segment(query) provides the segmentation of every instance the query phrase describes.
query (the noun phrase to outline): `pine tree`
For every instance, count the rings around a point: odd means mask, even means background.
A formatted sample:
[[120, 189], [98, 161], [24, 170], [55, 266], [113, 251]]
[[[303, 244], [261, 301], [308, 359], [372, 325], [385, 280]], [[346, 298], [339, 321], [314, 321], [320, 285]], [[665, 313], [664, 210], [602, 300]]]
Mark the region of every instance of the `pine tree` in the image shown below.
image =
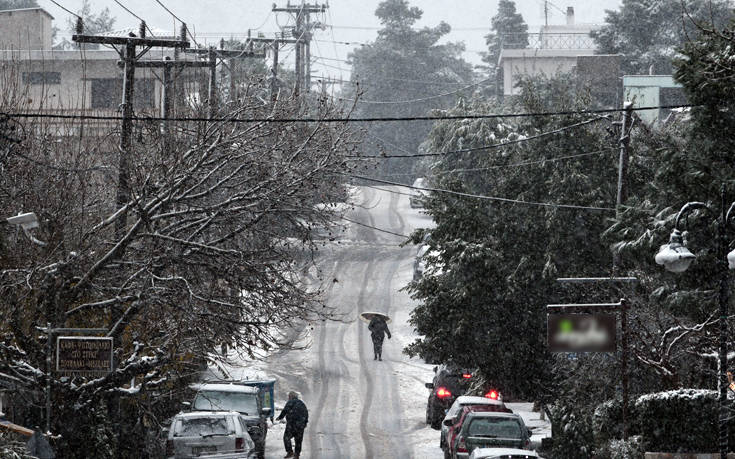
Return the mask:
[[520, 13], [517, 13], [514, 1], [510, 0], [500, 0], [497, 13], [491, 20], [491, 32], [485, 36], [486, 44], [488, 48], [488, 52], [482, 54], [482, 60], [488, 64], [491, 80], [496, 81], [501, 81], [502, 77], [502, 69], [498, 69], [498, 63], [502, 49], [522, 49], [528, 47], [528, 27]]

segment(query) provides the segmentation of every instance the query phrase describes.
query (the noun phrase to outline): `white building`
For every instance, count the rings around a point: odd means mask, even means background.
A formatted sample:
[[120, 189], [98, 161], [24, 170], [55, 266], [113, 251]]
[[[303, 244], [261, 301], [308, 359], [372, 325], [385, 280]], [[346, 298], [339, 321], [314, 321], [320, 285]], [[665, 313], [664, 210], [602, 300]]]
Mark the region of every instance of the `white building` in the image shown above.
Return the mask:
[[537, 35], [529, 34], [529, 46], [521, 49], [503, 48], [500, 53], [498, 66], [502, 69], [503, 79], [503, 95], [508, 96], [516, 95], [519, 91], [515, 84], [520, 76], [553, 75], [572, 72], [577, 66], [579, 57], [588, 56], [595, 56], [595, 45], [589, 33], [599, 27], [592, 24], [576, 24], [573, 7], [567, 7], [566, 24], [562, 25], [543, 25]]

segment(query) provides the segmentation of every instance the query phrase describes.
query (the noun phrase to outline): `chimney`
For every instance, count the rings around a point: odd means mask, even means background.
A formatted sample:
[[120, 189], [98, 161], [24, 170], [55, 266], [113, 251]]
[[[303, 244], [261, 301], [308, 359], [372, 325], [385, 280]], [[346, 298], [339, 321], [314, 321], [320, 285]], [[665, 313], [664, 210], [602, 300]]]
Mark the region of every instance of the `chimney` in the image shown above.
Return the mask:
[[574, 24], [574, 8], [570, 6], [568, 8], [567, 6], [566, 20], [567, 26], [573, 26]]

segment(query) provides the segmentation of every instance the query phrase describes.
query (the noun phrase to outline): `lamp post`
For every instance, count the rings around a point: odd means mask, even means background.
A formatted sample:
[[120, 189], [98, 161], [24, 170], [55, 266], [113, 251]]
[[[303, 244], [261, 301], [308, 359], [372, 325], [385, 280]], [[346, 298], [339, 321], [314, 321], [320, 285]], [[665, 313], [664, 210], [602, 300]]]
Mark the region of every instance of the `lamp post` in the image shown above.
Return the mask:
[[[726, 459], [728, 450], [728, 439], [727, 378], [727, 343], [728, 327], [727, 323], [728, 311], [728, 269], [735, 269], [735, 249], [724, 256], [728, 245], [726, 238], [727, 224], [735, 206], [734, 202], [726, 211], [725, 188], [723, 184], [721, 191], [721, 211], [718, 237], [717, 242], [717, 261], [719, 268], [720, 281], [719, 290], [719, 373], [718, 385], [719, 393], [719, 447], [721, 459]], [[687, 213], [693, 210], [701, 208], [712, 211], [704, 202], [689, 202], [682, 207], [676, 216], [675, 227], [670, 236], [669, 243], [662, 245], [655, 258], [656, 263], [664, 265], [665, 269], [674, 272], [682, 272], [687, 269], [695, 257], [686, 247], [686, 241], [684, 236], [679, 230], [680, 219]]]

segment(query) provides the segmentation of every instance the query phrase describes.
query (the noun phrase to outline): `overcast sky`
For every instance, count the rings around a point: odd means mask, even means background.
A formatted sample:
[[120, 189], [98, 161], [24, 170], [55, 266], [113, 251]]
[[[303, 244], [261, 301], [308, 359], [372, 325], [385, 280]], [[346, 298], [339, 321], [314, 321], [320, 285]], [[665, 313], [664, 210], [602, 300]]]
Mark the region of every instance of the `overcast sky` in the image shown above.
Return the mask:
[[[171, 12], [189, 25], [196, 35], [197, 42], [216, 44], [222, 36], [240, 38], [246, 36], [248, 29], [271, 36], [283, 25], [293, 24], [293, 18], [286, 13], [271, 13], [272, 5], [285, 6], [288, 0], [160, 0]], [[312, 44], [313, 74], [349, 78], [348, 65], [343, 62], [351, 50], [360, 43], [373, 41], [380, 24], [374, 13], [381, 0], [317, 0], [316, 3], [329, 5], [326, 14], [311, 19], [325, 23], [325, 30], [316, 32]], [[475, 64], [481, 63], [478, 52], [485, 50], [484, 37], [489, 31], [490, 18], [496, 14], [498, 0], [411, 0], [409, 5], [418, 7], [424, 11], [420, 26], [434, 26], [443, 20], [453, 28], [446, 41], [463, 41], [467, 49], [465, 59]], [[549, 24], [565, 24], [564, 12], [568, 6], [574, 7], [576, 23], [603, 23], [605, 16], [605, 9], [618, 9], [622, 0], [558, 0], [549, 3]], [[167, 30], [178, 30], [178, 24], [170, 14], [154, 0], [119, 0], [129, 11], [146, 20], [150, 27]], [[516, 0], [516, 8], [523, 16], [531, 31], [536, 31], [544, 22], [544, 0]], [[116, 28], [137, 27], [139, 21], [113, 0], [91, 0], [92, 10], [97, 12], [107, 7], [116, 19]], [[57, 25], [64, 31], [69, 14], [48, 0], [38, 0], [39, 4], [55, 17]], [[81, 8], [82, 0], [55, 0], [70, 11], [77, 11]], [[287, 49], [280, 54], [292, 60], [294, 54]], [[292, 4], [300, 4], [300, 0], [290, 0]]]

